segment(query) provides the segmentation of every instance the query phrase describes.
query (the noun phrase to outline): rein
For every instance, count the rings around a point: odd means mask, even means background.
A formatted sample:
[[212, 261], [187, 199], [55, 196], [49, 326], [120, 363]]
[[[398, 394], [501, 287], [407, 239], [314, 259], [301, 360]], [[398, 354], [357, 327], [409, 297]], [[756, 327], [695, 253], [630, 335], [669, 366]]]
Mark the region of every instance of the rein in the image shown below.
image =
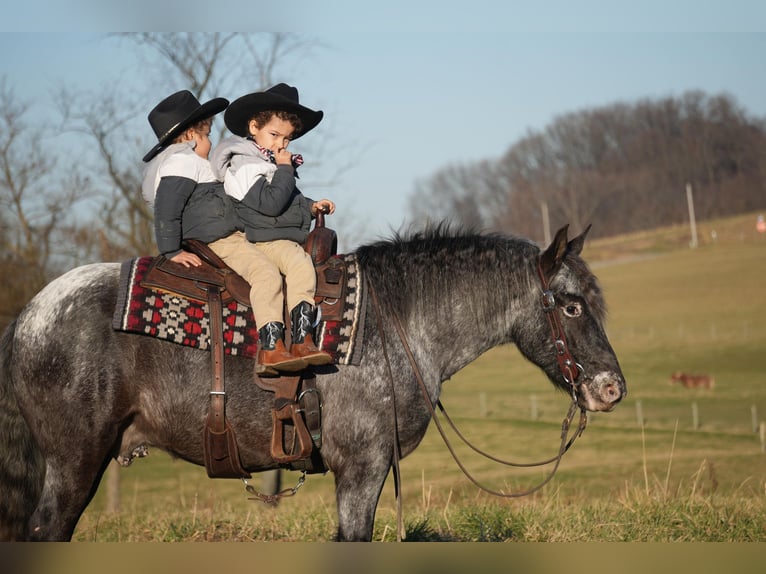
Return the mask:
[[[438, 399], [436, 404], [453, 430], [464, 443], [477, 453], [493, 461], [504, 465], [518, 467], [534, 467], [555, 463], [547, 477], [537, 485], [525, 491], [510, 493], [491, 489], [478, 482], [469, 472], [458, 457], [443, 428], [428, 394], [426, 386], [398, 316], [392, 312], [393, 323], [418, 383], [425, 402], [436, 426], [451, 455], [466, 477], [477, 487], [490, 494], [506, 498], [519, 498], [536, 492], [549, 482], [555, 474], [563, 456], [584, 431], [587, 424], [587, 417], [585, 409], [580, 407], [580, 418], [578, 427], [570, 438], [569, 432], [578, 408], [577, 400], [578, 388], [576, 381], [584, 369], [574, 358], [569, 350], [556, 308], [555, 299], [539, 264], [537, 270], [542, 286], [542, 294], [541, 303], [551, 330], [551, 336], [557, 355], [557, 360], [562, 376], [570, 387], [572, 401], [561, 426], [561, 440], [558, 452], [555, 456], [543, 461], [532, 463], [516, 463], [500, 459], [479, 449], [469, 442], [457, 428]], [[394, 429], [394, 445], [393, 460], [395, 484], [397, 498], [398, 536], [403, 536], [400, 493], [401, 493], [399, 466], [400, 453], [395, 405], [392, 401]], [[373, 283], [369, 282], [370, 291], [386, 362], [393, 401], [394, 397], [394, 380], [387, 351], [386, 340], [383, 328], [380, 303]]]
[[[574, 417], [577, 405], [577, 387], [575, 381], [584, 370], [581, 364], [575, 361], [569, 350], [556, 310], [555, 300], [539, 264], [537, 270], [543, 288], [542, 305], [551, 329], [551, 334], [557, 353], [557, 359], [563, 378], [570, 386], [572, 401], [567, 415], [562, 424], [562, 441], [564, 441]], [[578, 429], [566, 443], [562, 443], [558, 454], [546, 460], [532, 463], [518, 463], [501, 459], [490, 454], [480, 449], [473, 444], [463, 435], [449, 416], [441, 401], [437, 401], [437, 405], [452, 429], [465, 445], [486, 458], [503, 465], [515, 467], [530, 467], [543, 466], [559, 460], [569, 449], [577, 438], [583, 434], [587, 424], [587, 415], [585, 410], [581, 408]], [[538, 487], [519, 496], [533, 492], [540, 488]]]

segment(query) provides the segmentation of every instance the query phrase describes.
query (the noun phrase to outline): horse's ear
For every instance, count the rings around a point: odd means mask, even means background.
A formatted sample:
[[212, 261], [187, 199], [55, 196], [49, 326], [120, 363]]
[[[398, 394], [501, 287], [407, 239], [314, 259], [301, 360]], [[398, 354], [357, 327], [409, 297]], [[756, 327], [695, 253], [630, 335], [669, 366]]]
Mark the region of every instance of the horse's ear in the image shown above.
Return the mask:
[[566, 225], [558, 230], [551, 244], [542, 254], [540, 258], [540, 267], [542, 272], [546, 279], [550, 281], [560, 268], [568, 246], [567, 239], [568, 225]]
[[584, 246], [585, 241], [586, 237], [592, 226], [590, 223], [586, 228], [581, 234], [570, 241], [569, 242], [567, 250], [568, 253], [572, 253], [576, 255], [580, 255]]

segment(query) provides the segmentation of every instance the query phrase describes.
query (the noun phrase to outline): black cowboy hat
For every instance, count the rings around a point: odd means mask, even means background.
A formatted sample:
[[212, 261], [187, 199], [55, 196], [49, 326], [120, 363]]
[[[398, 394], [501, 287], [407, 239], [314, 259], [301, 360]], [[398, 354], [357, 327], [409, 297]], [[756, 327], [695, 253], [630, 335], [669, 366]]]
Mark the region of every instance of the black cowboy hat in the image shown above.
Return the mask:
[[225, 109], [229, 102], [224, 98], [215, 98], [202, 105], [189, 90], [181, 90], [169, 96], [160, 102], [148, 115], [149, 122], [159, 141], [143, 158], [143, 162], [148, 162], [154, 157], [170, 142], [190, 126], [197, 122], [211, 117]]
[[323, 117], [323, 111], [315, 111], [299, 104], [299, 97], [297, 88], [281, 83], [261, 92], [257, 92], [245, 95], [232, 102], [224, 114], [224, 121], [228, 129], [233, 133], [239, 136], [245, 137], [249, 136], [248, 124], [254, 115], [261, 111], [287, 111], [295, 114], [301, 119], [302, 129], [294, 134], [291, 139], [296, 139], [316, 127]]

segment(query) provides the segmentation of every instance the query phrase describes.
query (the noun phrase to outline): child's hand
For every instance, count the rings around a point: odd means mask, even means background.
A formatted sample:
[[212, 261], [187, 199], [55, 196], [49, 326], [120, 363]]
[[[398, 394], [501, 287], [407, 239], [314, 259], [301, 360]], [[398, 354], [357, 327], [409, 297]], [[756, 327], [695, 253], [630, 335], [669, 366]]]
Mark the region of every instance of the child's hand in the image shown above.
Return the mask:
[[200, 259], [196, 254], [192, 253], [183, 250], [171, 258], [171, 261], [178, 263], [182, 265], [187, 268], [191, 266], [196, 267], [200, 266], [202, 263]]
[[279, 148], [274, 154], [274, 159], [277, 165], [292, 165], [292, 153], [285, 148]]
[[335, 203], [328, 199], [323, 199], [313, 203], [311, 209], [312, 215], [317, 216], [321, 212], [326, 214], [330, 214], [334, 213], [335, 209]]

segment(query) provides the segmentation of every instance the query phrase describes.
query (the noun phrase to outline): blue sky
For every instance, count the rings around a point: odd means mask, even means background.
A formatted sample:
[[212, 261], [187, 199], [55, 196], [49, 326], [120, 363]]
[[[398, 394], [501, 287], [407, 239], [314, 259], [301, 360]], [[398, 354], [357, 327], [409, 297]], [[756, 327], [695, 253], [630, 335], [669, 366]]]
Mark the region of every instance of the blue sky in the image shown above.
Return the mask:
[[[402, 3], [369, 4], [361, 26], [342, 26], [338, 2], [316, 3], [298, 1], [283, 5], [297, 15], [290, 22], [298, 31], [320, 40], [324, 46], [291, 82], [299, 86], [303, 103], [326, 111], [319, 129], [358, 148], [359, 157], [337, 188], [320, 192], [338, 202], [338, 217], [359, 227], [357, 240], [370, 240], [396, 229], [406, 220], [407, 199], [417, 182], [450, 165], [498, 157], [529, 130], [543, 130], [557, 115], [607, 104], [678, 95], [690, 90], [729, 94], [752, 115], [766, 119], [766, 9], [754, 2], [688, 2], [627, 4], [603, 3], [602, 10], [587, 11], [599, 2], [549, 4], [550, 15], [515, 2], [471, 2], [471, 13], [452, 12], [445, 3], [435, 18], [413, 1], [411, 11], [398, 10]], [[43, 107], [48, 91], [61, 80], [73, 85], [96, 88], [122, 72], [119, 52], [83, 32], [102, 32], [120, 22], [117, 8], [92, 10], [84, 20], [64, 14], [66, 34], [54, 33], [45, 22], [56, 17], [55, 9], [36, 21], [35, 34], [0, 34], [0, 75], [22, 96]], [[125, 11], [121, 28], [141, 29], [139, 21]], [[17, 25], [3, 25], [16, 30], [25, 30], [23, 10]], [[192, 29], [203, 14], [195, 11], [187, 28]], [[250, 2], [241, 14], [265, 2]], [[151, 133], [147, 132], [147, 149], [152, 146]], [[153, 24], [164, 23], [165, 12]], [[267, 13], [280, 24], [279, 14]], [[231, 99], [242, 94], [220, 94]], [[257, 21], [268, 25], [268, 16]]]

